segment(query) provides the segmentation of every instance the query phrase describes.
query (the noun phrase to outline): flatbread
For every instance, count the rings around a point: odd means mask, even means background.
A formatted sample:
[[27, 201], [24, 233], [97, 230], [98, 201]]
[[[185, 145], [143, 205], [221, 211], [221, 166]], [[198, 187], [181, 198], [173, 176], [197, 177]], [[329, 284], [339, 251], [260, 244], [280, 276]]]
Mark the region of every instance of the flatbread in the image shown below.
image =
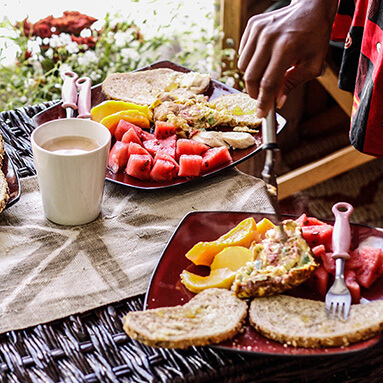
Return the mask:
[[248, 306], [246, 302], [238, 298], [229, 290], [216, 288], [212, 288], [202, 291], [183, 306], [167, 307], [135, 312], [129, 312], [124, 318], [124, 330], [131, 337], [149, 346], [171, 348], [186, 348], [192, 346], [199, 346], [221, 342], [236, 335], [247, 315]]
[[350, 315], [346, 321], [339, 319], [327, 318], [325, 312], [325, 302], [283, 295], [275, 295], [275, 296], [256, 298], [250, 303], [249, 316], [250, 324], [259, 332], [266, 337], [287, 345], [297, 347], [312, 348], [342, 346], [368, 339], [381, 332], [383, 325], [383, 300], [373, 301], [367, 304], [356, 304], [351, 306]]
[[186, 99], [198, 94], [203, 93], [207, 88], [210, 82], [210, 75], [193, 72], [184, 73], [166, 68], [153, 69], [135, 72], [123, 73], [115, 73], [108, 76], [103, 82], [102, 89], [105, 95], [110, 99], [126, 101], [142, 105], [152, 105], [156, 100], [158, 95], [162, 93], [169, 93], [181, 99]]
[[5, 153], [4, 148], [4, 142], [2, 137], [0, 133], [0, 212], [2, 212], [5, 208], [9, 199], [9, 191], [8, 184], [6, 180], [6, 178], [2, 170], [3, 162]]

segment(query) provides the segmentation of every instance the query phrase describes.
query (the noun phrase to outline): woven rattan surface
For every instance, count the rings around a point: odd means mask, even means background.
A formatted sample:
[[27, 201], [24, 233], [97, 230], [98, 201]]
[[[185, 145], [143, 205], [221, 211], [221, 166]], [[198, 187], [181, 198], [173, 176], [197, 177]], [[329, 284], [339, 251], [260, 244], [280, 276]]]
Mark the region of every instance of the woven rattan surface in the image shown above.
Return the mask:
[[[19, 331], [12, 331], [0, 336], [0, 382], [172, 382], [372, 382], [381, 382], [383, 374], [383, 347], [381, 342], [372, 348], [358, 353], [334, 356], [308, 357], [282, 357], [262, 355], [241, 354], [208, 347], [178, 350], [155, 349], [143, 345], [127, 337], [122, 329], [122, 317], [129, 311], [142, 309], [143, 296], [138, 296], [118, 303], [97, 309], [90, 312], [68, 317], [58, 321]], [[0, 113], [0, 128], [5, 142], [8, 155], [16, 166], [20, 177], [27, 177], [35, 174], [29, 138], [34, 126], [32, 119], [34, 115], [52, 104], [41, 105]]]

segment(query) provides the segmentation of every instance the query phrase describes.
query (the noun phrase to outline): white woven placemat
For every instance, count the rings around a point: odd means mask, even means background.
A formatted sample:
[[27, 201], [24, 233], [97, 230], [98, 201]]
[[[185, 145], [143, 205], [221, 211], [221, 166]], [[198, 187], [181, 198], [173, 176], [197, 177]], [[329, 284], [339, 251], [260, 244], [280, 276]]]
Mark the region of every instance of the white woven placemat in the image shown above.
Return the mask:
[[107, 304], [119, 301], [145, 292], [152, 272], [160, 256], [178, 223], [189, 211], [229, 211], [272, 212], [262, 181], [232, 168], [217, 176], [179, 187], [159, 190], [139, 190], [112, 183], [106, 182], [102, 214], [97, 220], [84, 226], [70, 227], [55, 225], [44, 218], [36, 176], [21, 180], [22, 193], [20, 201], [0, 214], [0, 273], [1, 277], [0, 300], [0, 333], [32, 326], [86, 311]]

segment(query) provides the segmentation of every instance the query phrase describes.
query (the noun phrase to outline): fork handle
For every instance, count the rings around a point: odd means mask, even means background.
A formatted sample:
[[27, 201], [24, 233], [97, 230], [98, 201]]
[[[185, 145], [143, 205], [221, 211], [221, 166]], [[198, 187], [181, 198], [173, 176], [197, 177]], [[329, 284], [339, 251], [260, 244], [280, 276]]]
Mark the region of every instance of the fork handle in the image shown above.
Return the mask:
[[88, 77], [82, 77], [76, 81], [77, 88], [79, 89], [78, 102], [78, 118], [91, 118], [91, 112], [90, 114], [91, 106], [91, 79]]
[[278, 148], [277, 142], [276, 127], [276, 119], [275, 106], [273, 105], [270, 110], [267, 116], [263, 119], [262, 124], [262, 131], [263, 149], [273, 149]]
[[345, 260], [350, 258], [349, 252], [351, 241], [351, 230], [350, 226], [349, 219], [353, 211], [353, 206], [348, 203], [344, 202], [339, 202], [332, 207], [332, 211], [335, 216], [335, 221], [332, 238], [332, 245], [333, 251], [332, 258], [334, 259], [341, 258]]
[[74, 110], [78, 109], [77, 108], [77, 93], [76, 80], [78, 79], [78, 75], [76, 73], [69, 71], [67, 71], [61, 75], [64, 81], [63, 83], [62, 90], [62, 102], [63, 100], [62, 107], [65, 109], [70, 108]]

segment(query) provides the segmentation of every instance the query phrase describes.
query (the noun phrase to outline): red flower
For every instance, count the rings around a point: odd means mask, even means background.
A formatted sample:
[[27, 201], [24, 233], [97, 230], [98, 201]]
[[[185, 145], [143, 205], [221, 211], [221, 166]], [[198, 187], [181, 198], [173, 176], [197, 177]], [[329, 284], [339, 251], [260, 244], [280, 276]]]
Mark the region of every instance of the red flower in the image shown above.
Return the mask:
[[[97, 19], [86, 15], [76, 11], [72, 11], [70, 12], [66, 11], [61, 18], [55, 18], [51, 15], [45, 18], [40, 20], [34, 24], [31, 23], [26, 19], [22, 22], [24, 34], [28, 37], [32, 33], [33, 36], [38, 36], [42, 38], [50, 37], [54, 34], [67, 33], [77, 36], [80, 34], [83, 29], [90, 28], [91, 26]], [[15, 25], [18, 29], [20, 26], [20, 22]], [[91, 46], [92, 42], [90, 38], [88, 46]], [[94, 47], [94, 40], [93, 45]]]
[[73, 41], [81, 45], [86, 45], [90, 48], [94, 48], [96, 43], [96, 42], [93, 37], [93, 36], [88, 37], [84, 37], [76, 36], [72, 35], [71, 37], [72, 41]]
[[76, 11], [70, 11], [72, 12], [65, 11], [62, 17], [52, 20], [52, 24], [56, 29], [55, 33], [59, 33], [63, 32], [72, 34], [76, 36], [80, 34], [83, 29], [90, 28], [93, 23], [97, 21], [97, 19], [86, 15]]
[[32, 28], [33, 27], [31, 23], [29, 22], [27, 18], [25, 18], [22, 22], [18, 22], [15, 24], [15, 28], [18, 29], [19, 29], [21, 24], [22, 24], [23, 30], [25, 36], [29, 36]]
[[33, 34], [42, 38], [49, 38], [53, 35], [52, 28], [53, 23], [54, 19], [53, 16], [49, 16], [45, 18], [40, 20], [33, 25]]

